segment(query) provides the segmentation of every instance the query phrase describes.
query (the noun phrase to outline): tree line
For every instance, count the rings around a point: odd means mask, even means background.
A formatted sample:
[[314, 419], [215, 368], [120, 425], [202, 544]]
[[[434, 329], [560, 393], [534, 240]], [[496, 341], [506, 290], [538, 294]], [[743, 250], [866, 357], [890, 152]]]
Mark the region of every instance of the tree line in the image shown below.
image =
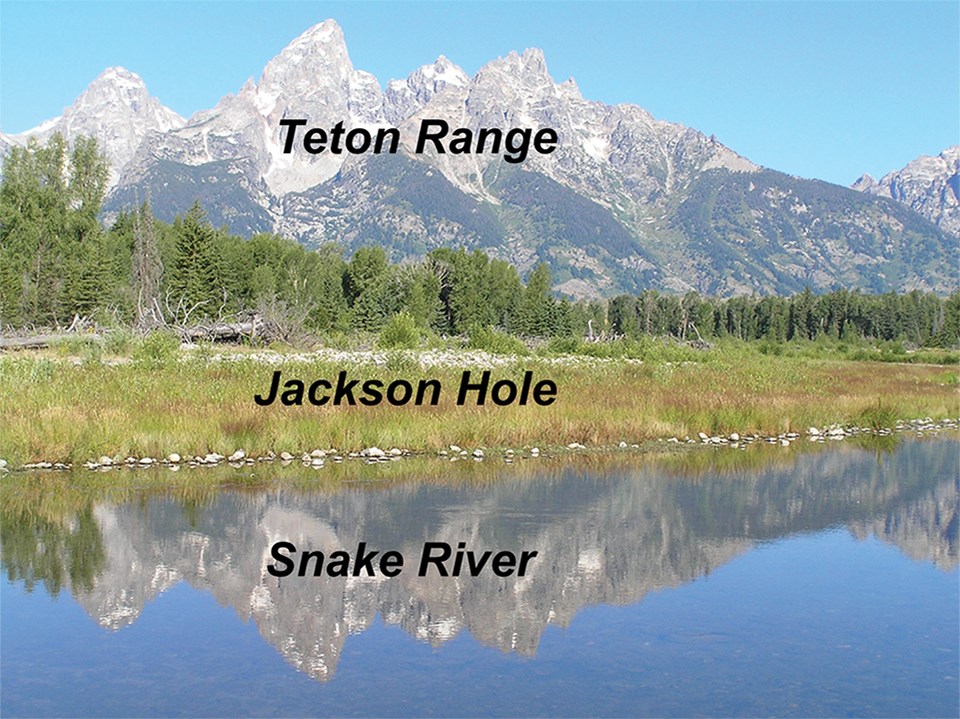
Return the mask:
[[44, 146], [32, 140], [26, 147], [15, 147], [4, 160], [0, 197], [0, 325], [13, 328], [65, 325], [76, 315], [146, 329], [258, 315], [282, 326], [318, 333], [333, 331], [379, 331], [398, 314], [423, 331], [460, 335], [491, 326], [517, 336], [560, 337], [669, 335], [681, 340], [705, 340], [729, 336], [745, 340], [841, 339], [900, 340], [919, 346], [956, 346], [960, 335], [960, 291], [946, 298], [926, 292], [874, 295], [843, 289], [819, 296], [807, 291], [787, 297], [708, 298], [691, 291], [681, 297], [652, 290], [605, 300], [573, 301], [553, 296], [548, 264], [537, 264], [523, 282], [515, 266], [476, 250], [439, 248], [417, 262], [392, 264], [381, 246], [361, 247], [348, 259], [336, 244], [309, 250], [293, 240], [265, 233], [245, 239], [213, 227], [198, 204], [169, 224], [153, 217], [148, 201], [119, 215], [108, 230], [98, 221], [108, 179], [108, 164], [92, 138], [79, 138], [71, 148], [56, 134]]

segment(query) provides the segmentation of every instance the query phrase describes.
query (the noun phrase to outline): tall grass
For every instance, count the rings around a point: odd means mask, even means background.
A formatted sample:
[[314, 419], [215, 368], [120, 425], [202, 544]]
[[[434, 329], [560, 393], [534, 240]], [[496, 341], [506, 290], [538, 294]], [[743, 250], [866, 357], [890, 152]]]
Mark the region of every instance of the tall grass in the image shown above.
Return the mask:
[[653, 438], [694, 436], [698, 433], [774, 433], [839, 422], [870, 426], [889, 425], [897, 418], [957, 416], [958, 404], [955, 375], [943, 367], [779, 357], [719, 348], [707, 352], [692, 350], [697, 360], [553, 364], [537, 357], [519, 358], [508, 366], [492, 370], [493, 381], [505, 378], [520, 382], [526, 369], [534, 371], [534, 380], [551, 379], [557, 384], [557, 400], [549, 406], [457, 406], [455, 400], [463, 368], [422, 369], [407, 355], [399, 354], [384, 366], [345, 366], [316, 362], [287, 363], [282, 368], [284, 379], [331, 379], [343, 368], [351, 378], [391, 380], [439, 379], [443, 388], [438, 406], [258, 406], [252, 396], [267, 391], [275, 367], [250, 360], [212, 362], [209, 351], [171, 362], [166, 345], [158, 339], [158, 346], [137, 361], [116, 365], [89, 362], [81, 364], [27, 355], [0, 356], [0, 456], [14, 464], [35, 461], [81, 461], [103, 455], [161, 456], [174, 451], [184, 456], [217, 452], [226, 455], [240, 447], [250, 454], [335, 447], [347, 451], [373, 445], [428, 451], [452, 445], [495, 447], [548, 446], [579, 442], [589, 445], [642, 442]]

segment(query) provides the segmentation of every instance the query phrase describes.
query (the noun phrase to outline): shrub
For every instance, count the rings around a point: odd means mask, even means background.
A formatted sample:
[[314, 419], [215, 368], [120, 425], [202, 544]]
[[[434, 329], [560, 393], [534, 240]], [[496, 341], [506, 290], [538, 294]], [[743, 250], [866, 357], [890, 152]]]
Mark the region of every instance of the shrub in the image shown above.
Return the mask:
[[378, 345], [387, 349], [414, 349], [418, 347], [420, 342], [420, 330], [414, 318], [405, 311], [392, 316], [380, 333], [378, 340]]
[[891, 428], [894, 426], [898, 416], [897, 410], [885, 402], [878, 398], [876, 404], [866, 408], [860, 412], [856, 419], [857, 424], [861, 426], [865, 426], [875, 430]]
[[133, 360], [135, 364], [147, 367], [163, 367], [175, 361], [179, 347], [179, 339], [172, 333], [161, 331], [151, 331], [137, 345], [133, 352]]
[[82, 353], [82, 362], [84, 366], [96, 366], [102, 364], [102, 345], [98, 342], [89, 342]]
[[550, 340], [545, 349], [547, 354], [556, 354], [573, 355], [581, 353], [582, 342], [579, 338], [570, 336], [564, 337], [556, 337]]
[[529, 354], [529, 350], [521, 340], [515, 337], [491, 327], [474, 327], [469, 333], [468, 348], [481, 350], [496, 354], [525, 356]]
[[93, 340], [82, 335], [75, 335], [58, 338], [50, 344], [55, 350], [58, 356], [65, 357], [81, 356]]
[[129, 330], [121, 328], [107, 330], [104, 335], [104, 344], [103, 348], [106, 353], [113, 355], [125, 355], [129, 352], [133, 342], [133, 337]]

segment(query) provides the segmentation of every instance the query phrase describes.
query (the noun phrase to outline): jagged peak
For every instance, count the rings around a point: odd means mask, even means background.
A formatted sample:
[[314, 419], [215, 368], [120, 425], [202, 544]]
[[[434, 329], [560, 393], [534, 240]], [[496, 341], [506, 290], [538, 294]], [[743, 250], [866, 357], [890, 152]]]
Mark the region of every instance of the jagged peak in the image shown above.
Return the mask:
[[939, 156], [945, 160], [952, 161], [960, 159], [960, 145], [954, 145], [947, 148], [941, 152]]
[[177, 112], [166, 107], [150, 94], [144, 80], [136, 73], [121, 66], [110, 66], [99, 74], [76, 99], [66, 111], [63, 117], [71, 122], [76, 115], [100, 111], [95, 109], [103, 104], [124, 106], [128, 111], [138, 114], [148, 108], [162, 117], [161, 129], [165, 130], [180, 126], [186, 121]]
[[531, 63], [541, 65], [545, 68], [546, 64], [544, 54], [541, 48], [527, 48], [522, 53], [521, 58], [525, 64]]
[[557, 86], [560, 93], [568, 97], [579, 99], [582, 99], [582, 94], [574, 78], [570, 77], [565, 81]]
[[330, 43], [345, 44], [342, 29], [334, 19], [328, 18], [322, 22], [312, 26], [288, 44], [287, 48], [301, 44], [328, 44]]
[[278, 62], [289, 60], [295, 62], [306, 57], [328, 57], [337, 58], [347, 56], [347, 46], [342, 30], [337, 22], [332, 19], [328, 19], [313, 26], [295, 38], [283, 48], [279, 54], [268, 63], [268, 68]]
[[441, 54], [432, 64], [425, 65], [421, 67], [410, 76], [413, 77], [419, 74], [426, 78], [435, 82], [440, 81], [450, 84], [460, 86], [464, 86], [469, 82], [469, 78], [464, 70]]
[[334, 20], [329, 19], [312, 27], [287, 44], [265, 67], [259, 83], [261, 91], [268, 88], [271, 93], [279, 93], [290, 77], [296, 76], [305, 84], [311, 74], [321, 76], [331, 76], [330, 68], [336, 68], [334, 74], [341, 79], [346, 78], [354, 71], [341, 28]]
[[504, 57], [498, 58], [484, 65], [479, 74], [481, 75], [491, 71], [499, 73], [505, 72], [513, 76], [532, 77], [552, 83], [552, 79], [549, 74], [544, 54], [540, 48], [527, 48], [521, 54], [514, 50], [510, 52]]
[[134, 85], [146, 89], [145, 83], [139, 75], [121, 66], [110, 66], [100, 73], [91, 84], [104, 81], [116, 84], [123, 84]]

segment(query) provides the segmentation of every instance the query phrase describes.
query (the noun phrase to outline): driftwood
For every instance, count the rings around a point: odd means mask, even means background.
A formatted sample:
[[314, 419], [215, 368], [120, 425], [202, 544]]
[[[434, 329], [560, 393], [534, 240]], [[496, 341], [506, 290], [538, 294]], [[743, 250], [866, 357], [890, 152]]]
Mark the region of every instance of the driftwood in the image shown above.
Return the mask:
[[[264, 323], [258, 315], [251, 319], [232, 323], [224, 322], [217, 322], [209, 325], [201, 324], [188, 327], [162, 326], [165, 330], [173, 332], [184, 342], [210, 341], [217, 342], [238, 342], [244, 339], [255, 339], [268, 340], [273, 338], [275, 334], [268, 323]], [[0, 337], [0, 350], [40, 349], [48, 347], [59, 342], [79, 340], [92, 343], [102, 343], [104, 339], [103, 332], [92, 332], [88, 329], [84, 331], [51, 332], [24, 336]]]
[[258, 317], [248, 321], [233, 323], [221, 323], [213, 325], [199, 325], [188, 328], [181, 328], [176, 331], [182, 340], [193, 342], [200, 340], [205, 340], [219, 342], [225, 342], [238, 341], [244, 338], [255, 338], [262, 333], [263, 326]]
[[38, 335], [27, 337], [0, 338], [0, 350], [7, 349], [40, 349], [45, 348], [57, 342], [76, 339], [98, 342], [102, 340], [101, 335], [88, 333], [80, 334], [75, 333], [65, 334], [58, 334]]

